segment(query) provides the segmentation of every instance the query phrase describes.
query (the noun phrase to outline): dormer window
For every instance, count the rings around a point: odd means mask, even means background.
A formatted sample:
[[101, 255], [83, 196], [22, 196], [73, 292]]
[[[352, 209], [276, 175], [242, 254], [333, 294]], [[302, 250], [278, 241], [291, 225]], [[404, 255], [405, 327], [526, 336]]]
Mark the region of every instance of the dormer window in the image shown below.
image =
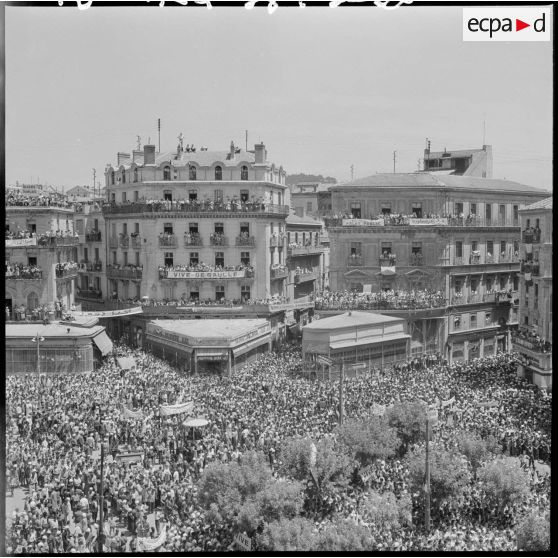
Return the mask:
[[248, 180], [248, 167], [245, 165], [241, 167], [241, 180]]
[[197, 171], [196, 167], [192, 166], [189, 166], [189, 180], [197, 180]]
[[215, 169], [215, 180], [222, 180], [222, 167], [220, 166], [216, 166]]
[[163, 170], [163, 180], [167, 181], [171, 180], [171, 171], [170, 166], [166, 166]]

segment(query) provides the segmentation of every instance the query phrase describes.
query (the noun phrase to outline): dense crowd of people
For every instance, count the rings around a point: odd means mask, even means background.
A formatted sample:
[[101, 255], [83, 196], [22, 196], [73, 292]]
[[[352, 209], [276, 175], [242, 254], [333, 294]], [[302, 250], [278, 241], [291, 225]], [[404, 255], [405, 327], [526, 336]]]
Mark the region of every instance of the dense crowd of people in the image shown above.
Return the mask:
[[514, 340], [525, 345], [530, 348], [546, 353], [552, 352], [552, 344], [548, 341], [544, 339], [536, 333], [525, 328], [521, 328], [514, 332]]
[[65, 196], [58, 194], [47, 194], [33, 195], [21, 193], [10, 193], [5, 196], [5, 203], [6, 207], [55, 207], [73, 209], [76, 203], [68, 201]]
[[[229, 550], [234, 535], [230, 526], [209, 522], [197, 500], [197, 480], [209, 463], [239, 461], [246, 450], [263, 451], [275, 472], [284, 440], [293, 436], [310, 436], [316, 441], [331, 434], [338, 422], [338, 382], [311, 381], [303, 377], [300, 351], [294, 347], [268, 354], [234, 372], [229, 379], [218, 376], [186, 376], [149, 353], [120, 347], [119, 356], [135, 356], [136, 369], [123, 371], [111, 356], [101, 368], [87, 375], [51, 377], [39, 384], [35, 376], [6, 378], [7, 470], [9, 487], [27, 489], [24, 509], [14, 511], [7, 534], [8, 554], [95, 552], [99, 535], [100, 443], [106, 440], [110, 456], [105, 461], [104, 483], [105, 551], [134, 551], [137, 536], [156, 537], [166, 527], [167, 536], [160, 550], [189, 551]], [[448, 449], [455, 448], [458, 430], [494, 436], [508, 455], [525, 455], [548, 462], [551, 456], [551, 396], [517, 377], [515, 356], [500, 354], [496, 357], [449, 365], [439, 359], [415, 360], [412, 373], [400, 366], [345, 380], [345, 414], [352, 418], [366, 418], [374, 404], [389, 406], [399, 401], [423, 401], [432, 405], [453, 398], [456, 404], [440, 411], [440, 424], [433, 442]], [[379, 547], [388, 550], [515, 550], [512, 518], [533, 509], [549, 509], [549, 479], [532, 474], [530, 495], [503, 514], [489, 506], [474, 483], [468, 488], [458, 505], [445, 507], [436, 512], [436, 527], [429, 535], [410, 529], [384, 534]], [[375, 462], [370, 482], [373, 489], [398, 493], [409, 491], [407, 474], [399, 459]], [[195, 430], [184, 426], [184, 415], [161, 416], [161, 405], [170, 405], [193, 400], [193, 416], [206, 418], [208, 425]], [[351, 491], [338, 506], [337, 514], [344, 517], [358, 515], [360, 495]], [[118, 458], [120, 453], [138, 454], [137, 463]]]
[[247, 277], [254, 273], [254, 268], [251, 264], [225, 265], [217, 265], [207, 264], [201, 261], [200, 263], [188, 265], [184, 264], [179, 264], [171, 266], [159, 266], [159, 275], [166, 275], [169, 271], [192, 272], [214, 272], [237, 271], [245, 271]]
[[5, 265], [5, 278], [26, 279], [41, 279], [43, 271], [42, 268], [36, 265], [27, 264], [11, 262], [7, 262]]
[[178, 307], [189, 306], [195, 307], [234, 306], [241, 304], [250, 306], [255, 305], [285, 304], [289, 302], [288, 297], [276, 295], [268, 298], [253, 298], [245, 300], [220, 298], [221, 299], [204, 299], [183, 297], [179, 299], [156, 299], [145, 297], [140, 301], [142, 306], [148, 307], [167, 306], [174, 306]]
[[392, 309], [417, 309], [442, 307], [446, 305], [446, 299], [442, 292], [428, 289], [421, 289], [406, 291], [389, 289], [373, 293], [362, 293], [351, 291], [323, 291], [315, 296], [315, 310], [369, 310]]
[[77, 272], [81, 265], [76, 262], [71, 261], [67, 262], [60, 262], [55, 265], [55, 273], [57, 277], [63, 277], [70, 274]]

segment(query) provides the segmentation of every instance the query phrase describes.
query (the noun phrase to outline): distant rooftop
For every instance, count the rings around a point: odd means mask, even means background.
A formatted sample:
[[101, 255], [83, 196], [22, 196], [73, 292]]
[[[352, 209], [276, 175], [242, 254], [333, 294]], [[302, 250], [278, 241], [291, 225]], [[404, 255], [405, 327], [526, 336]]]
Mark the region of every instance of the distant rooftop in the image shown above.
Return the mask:
[[321, 226], [322, 222], [318, 219], [310, 216], [301, 217], [295, 214], [290, 214], [286, 219], [286, 225], [310, 225]]
[[152, 325], [159, 327], [164, 330], [184, 335], [189, 337], [219, 339], [228, 338], [237, 338], [269, 323], [266, 319], [205, 319], [201, 320], [151, 320]]
[[37, 333], [41, 336], [46, 338], [57, 337], [75, 338], [76, 337], [89, 337], [97, 335], [105, 330], [104, 326], [82, 327], [77, 327], [66, 324], [56, 323], [49, 323], [48, 325], [38, 324], [7, 323], [5, 326], [5, 336], [11, 338], [33, 338]]
[[523, 211], [527, 210], [548, 209], [552, 210], [553, 206], [553, 199], [552, 197], [548, 197], [548, 198], [541, 200], [529, 205], [521, 210], [523, 210]]

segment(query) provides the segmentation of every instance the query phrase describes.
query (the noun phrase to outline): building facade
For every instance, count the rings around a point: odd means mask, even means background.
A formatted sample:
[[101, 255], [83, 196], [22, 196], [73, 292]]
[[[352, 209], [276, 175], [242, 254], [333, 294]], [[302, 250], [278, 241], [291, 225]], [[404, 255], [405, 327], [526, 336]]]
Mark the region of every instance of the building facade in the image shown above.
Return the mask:
[[553, 225], [552, 198], [550, 197], [520, 209], [521, 230], [521, 245], [520, 256], [521, 260], [519, 292], [519, 327], [513, 338], [514, 350], [520, 354], [522, 361], [520, 369], [521, 374], [540, 387], [552, 389], [552, 264], [553, 260], [552, 245]]
[[[548, 196], [548, 192], [509, 181], [463, 176], [411, 173], [407, 174], [380, 174], [331, 187], [333, 218], [326, 219], [330, 241], [330, 281], [332, 291], [355, 290], [372, 292], [417, 293], [409, 308], [384, 305], [380, 310], [385, 314], [406, 316], [411, 339], [411, 353], [441, 351], [450, 360], [466, 360], [510, 349], [510, 332], [518, 323], [517, 309], [519, 281], [520, 208]], [[428, 296], [435, 296], [436, 304], [428, 303]]]

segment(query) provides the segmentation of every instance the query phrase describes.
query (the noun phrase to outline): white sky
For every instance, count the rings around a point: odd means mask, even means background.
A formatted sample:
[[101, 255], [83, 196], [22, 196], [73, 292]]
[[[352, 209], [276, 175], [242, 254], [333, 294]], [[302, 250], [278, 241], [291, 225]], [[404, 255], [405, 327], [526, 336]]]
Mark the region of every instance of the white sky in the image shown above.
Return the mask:
[[494, 147], [494, 175], [550, 190], [552, 186], [552, 43], [463, 43], [461, 7], [407, 7], [389, 11], [373, 8], [279, 8], [270, 16], [267, 9], [213, 8], [158, 7], [158, 1], [146, 7], [77, 9], [75, 2], [66, 2], [63, 8], [6, 7], [6, 183], [38, 181], [58, 186], [92, 185], [92, 167], [104, 186], [103, 170], [107, 162], [116, 162], [116, 152], [133, 150], [138, 133], [144, 142], [157, 143], [157, 118], [162, 118], [161, 150], [175, 150], [180, 131], [188, 144], [226, 150], [231, 140], [244, 148], [246, 128], [249, 132], [249, 149], [258, 141], [265, 141], [270, 159], [291, 173], [303, 172], [335, 176], [340, 181], [350, 178], [350, 164], [355, 164], [355, 178], [393, 170], [393, 150], [397, 151], [397, 172], [414, 171], [429, 137], [434, 150], [482, 147], [483, 121], [486, 117], [486, 142]]

